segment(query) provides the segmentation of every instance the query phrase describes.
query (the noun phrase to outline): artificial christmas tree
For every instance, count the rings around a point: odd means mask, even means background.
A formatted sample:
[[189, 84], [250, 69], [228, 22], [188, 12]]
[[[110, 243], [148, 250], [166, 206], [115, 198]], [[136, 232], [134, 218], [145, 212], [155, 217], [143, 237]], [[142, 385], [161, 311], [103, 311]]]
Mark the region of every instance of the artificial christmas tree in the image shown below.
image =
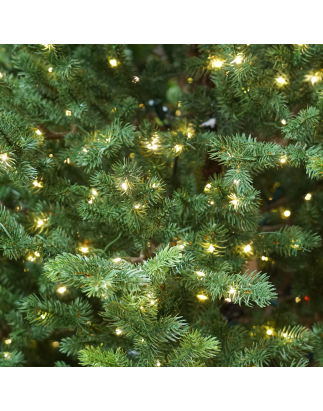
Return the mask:
[[323, 49], [321, 45], [215, 45], [185, 46], [57, 45], [0, 45], [0, 128], [1, 178], [0, 245], [1, 249], [0, 292], [0, 366], [145, 366], [166, 367], [189, 366], [292, 366], [323, 365], [323, 334], [321, 291], [323, 282], [321, 249], [323, 198], [320, 190], [323, 171], [322, 126], [322, 77]]

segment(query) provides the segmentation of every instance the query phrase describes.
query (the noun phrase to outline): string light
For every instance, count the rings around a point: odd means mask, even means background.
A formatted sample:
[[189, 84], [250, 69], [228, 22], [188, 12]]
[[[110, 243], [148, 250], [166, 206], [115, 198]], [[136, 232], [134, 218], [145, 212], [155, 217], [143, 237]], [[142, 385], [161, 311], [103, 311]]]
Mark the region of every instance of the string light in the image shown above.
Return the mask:
[[205, 187], [205, 189], [206, 191], [210, 189], [211, 188], [211, 184], [207, 184]]
[[117, 328], [119, 329], [116, 329], [116, 334], [119, 335], [122, 333], [121, 329]]
[[40, 185], [40, 184], [36, 179], [33, 183], [34, 186], [39, 187]]
[[40, 256], [39, 252], [36, 251], [35, 254], [35, 256], [39, 257]]
[[85, 148], [83, 148], [82, 151], [86, 153], [87, 152], [89, 151]]
[[8, 345], [11, 344], [12, 340], [11, 339], [7, 339], [3, 342], [6, 342], [4, 343]]
[[283, 337], [287, 338], [285, 337], [287, 337], [287, 333], [283, 333]]
[[313, 84], [319, 79], [315, 76], [313, 76], [311, 79], [312, 84]]
[[230, 294], [234, 294], [236, 291], [232, 286], [229, 291]]
[[281, 163], [285, 163], [286, 162], [286, 158], [284, 157], [283, 156], [280, 160]]
[[117, 63], [116, 59], [111, 59], [109, 62], [112, 67], [114, 67], [118, 64]]
[[197, 299], [198, 298], [201, 300], [205, 300], [208, 298], [204, 295], [200, 294], [201, 295], [197, 295]]
[[140, 206], [141, 205], [137, 204], [133, 207], [136, 209], [140, 208]]
[[229, 298], [225, 298], [225, 301], [230, 302], [231, 302], [231, 299]]
[[309, 193], [307, 195], [306, 193], [305, 200], [309, 201], [310, 200], [311, 200], [312, 195]]
[[268, 329], [267, 332], [268, 335], [272, 335], [273, 331], [270, 329]]
[[140, 78], [138, 76], [134, 76], [132, 82], [135, 83], [139, 82], [140, 80]]
[[238, 55], [234, 60], [233, 62], [237, 64], [241, 64], [242, 62], [242, 56], [240, 56]]
[[156, 301], [152, 300], [150, 301], [151, 305], [154, 305], [156, 303], [154, 302]]
[[52, 343], [52, 345], [55, 349], [56, 348], [59, 346], [59, 342], [56, 341]]
[[88, 202], [89, 204], [93, 204], [91, 203], [93, 202], [91, 198]]
[[42, 314], [41, 317], [43, 319], [45, 319], [46, 315], [44, 314]]
[[251, 247], [252, 246], [248, 245], [244, 247], [244, 252], [247, 253], [251, 251]]
[[160, 368], [160, 364], [161, 365], [159, 361], [158, 360], [156, 364], [158, 368], [159, 366]]
[[263, 256], [260, 258], [264, 261], [268, 261], [270, 259], [268, 257], [264, 256]]
[[287, 125], [285, 124], [287, 123], [285, 119], [282, 119], [281, 122], [283, 125]]
[[212, 253], [215, 249], [213, 246], [214, 245], [210, 245], [208, 249], [208, 251]]
[[196, 274], [201, 277], [204, 276], [206, 275], [202, 272], [200, 271], [197, 271]]
[[188, 138], [191, 138], [191, 134], [192, 133], [188, 132]]
[[123, 190], [127, 190], [127, 186], [128, 187], [126, 182], [125, 182], [121, 184], [121, 186]]
[[0, 73], [0, 78], [4, 77], [3, 76], [1, 72]]
[[238, 204], [238, 200], [234, 194], [233, 196], [233, 200], [229, 201], [235, 206]]
[[9, 355], [9, 353], [4, 353], [4, 357], [6, 358], [10, 358]]
[[211, 201], [210, 204], [213, 205], [214, 205], [214, 201]]
[[97, 195], [98, 194], [96, 190], [92, 190], [92, 194], [95, 195]]
[[41, 135], [42, 134], [40, 130], [38, 128], [36, 131], [36, 134]]
[[44, 224], [44, 221], [42, 220], [38, 220], [37, 222], [38, 226], [40, 226]]
[[192, 78], [188, 78], [188, 80], [187, 80], [190, 85], [193, 81], [193, 79]]
[[117, 257], [119, 258], [116, 258], [112, 261], [116, 262], [120, 262], [121, 260], [121, 258]]
[[1, 155], [1, 157], [2, 161], [6, 161], [8, 159], [8, 155], [5, 153]]
[[282, 77], [280, 77], [275, 80], [280, 84], [285, 84], [286, 82], [286, 80]]
[[62, 287], [58, 288], [57, 292], [58, 290], [58, 293], [62, 294], [66, 292], [66, 287], [64, 286], [63, 285]]
[[181, 145], [175, 145], [175, 147], [174, 147], [176, 152], [177, 152], [181, 151], [182, 147]]
[[52, 67], [49, 67], [48, 70], [50, 73], [54, 70], [53, 69]]
[[180, 244], [179, 247], [180, 249], [184, 249], [184, 245]]
[[211, 63], [212, 67], [213, 68], [221, 68], [223, 64], [223, 61], [215, 59], [214, 60], [213, 59]]
[[289, 217], [291, 214], [290, 210], [285, 210], [284, 212], [284, 216], [287, 217]]
[[70, 110], [66, 110], [66, 116], [71, 116], [72, 114]]
[[301, 299], [298, 295], [295, 299], [295, 302], [298, 303], [302, 300]]
[[81, 250], [83, 253], [87, 253], [88, 251], [88, 247], [82, 247]]

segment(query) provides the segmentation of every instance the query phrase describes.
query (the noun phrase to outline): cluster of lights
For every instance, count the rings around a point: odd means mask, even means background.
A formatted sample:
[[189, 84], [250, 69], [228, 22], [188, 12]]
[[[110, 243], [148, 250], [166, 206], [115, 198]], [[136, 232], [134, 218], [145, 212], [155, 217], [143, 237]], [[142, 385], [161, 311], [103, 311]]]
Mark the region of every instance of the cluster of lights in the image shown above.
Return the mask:
[[264, 256], [262, 256], [261, 259], [263, 261], [267, 261], [270, 259], [268, 257]]

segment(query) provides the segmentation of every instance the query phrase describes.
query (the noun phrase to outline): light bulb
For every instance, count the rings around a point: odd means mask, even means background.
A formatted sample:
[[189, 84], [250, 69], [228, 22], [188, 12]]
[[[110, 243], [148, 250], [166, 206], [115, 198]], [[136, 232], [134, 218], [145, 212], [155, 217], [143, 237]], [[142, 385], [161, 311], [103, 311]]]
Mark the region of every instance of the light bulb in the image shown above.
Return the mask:
[[175, 147], [174, 147], [176, 152], [177, 152], [181, 151], [182, 147], [181, 145], [175, 145]]
[[123, 190], [127, 190], [127, 186], [128, 187], [126, 182], [125, 182], [121, 184], [121, 186]]
[[285, 163], [286, 161], [286, 157], [285, 159], [284, 157], [280, 159], [281, 164], [282, 163]]
[[230, 201], [233, 205], [237, 205], [238, 201], [236, 198]]
[[156, 301], [152, 300], [150, 301], [151, 305], [154, 305], [156, 303], [154, 302]]
[[260, 258], [264, 261], [268, 261], [269, 260], [268, 257], [264, 256], [263, 256]]
[[37, 187], [38, 185], [39, 187], [39, 184], [37, 180], [36, 179], [33, 183], [33, 185]]
[[116, 258], [112, 261], [117, 262], [121, 261], [121, 258]]
[[8, 158], [7, 154], [5, 153], [1, 155], [1, 157], [2, 161], [6, 161]]
[[211, 62], [213, 63], [211, 63], [213, 68], [221, 68], [223, 64], [223, 61], [217, 60], [216, 59]]
[[66, 291], [66, 287], [64, 286], [63, 286], [59, 288], [58, 289], [57, 291], [61, 294], [62, 294]]
[[208, 251], [212, 253], [215, 249], [211, 244], [208, 249]]
[[236, 291], [232, 286], [229, 291], [230, 294], [234, 294]]
[[122, 333], [121, 329], [116, 329], [116, 334], [119, 335]]
[[284, 216], [287, 217], [288, 217], [292, 214], [291, 213], [289, 210], [285, 210], [284, 212]]
[[0, 78], [4, 77], [3, 76], [1, 72], [0, 73]]
[[43, 314], [41, 316], [42, 319], [45, 319], [45, 316], [47, 315]]
[[273, 331], [270, 329], [268, 329], [267, 332], [268, 335], [272, 335]]
[[36, 131], [36, 134], [41, 135], [42, 134], [40, 130], [38, 128]]
[[83, 253], [87, 253], [88, 252], [88, 248], [86, 247], [82, 247], [81, 250]]
[[44, 221], [42, 220], [38, 220], [37, 224], [39, 225], [37, 226], [40, 226], [44, 224]]
[[315, 76], [313, 76], [311, 79], [312, 84], [313, 84], [319, 79]]
[[93, 202], [91, 198], [88, 202], [89, 204], [93, 204], [91, 203]]
[[244, 247], [244, 252], [247, 253], [251, 251], [251, 247], [252, 246], [248, 245]]
[[298, 295], [295, 299], [295, 302], [298, 303], [302, 300], [301, 299]]
[[282, 77], [280, 77], [275, 80], [280, 84], [285, 84], [286, 82], [286, 80]]
[[52, 67], [49, 67], [48, 70], [50, 73], [54, 70], [53, 69]]
[[205, 187], [205, 190], [209, 190], [211, 188], [211, 184], [207, 184]]
[[72, 114], [70, 110], [66, 110], [66, 116], [71, 116]]
[[230, 302], [231, 302], [231, 299], [229, 298], [225, 298], [225, 301]]
[[95, 195], [97, 195], [98, 194], [96, 190], [92, 190], [92, 194]]
[[4, 343], [8, 345], [11, 344], [12, 340], [11, 339], [7, 339], [3, 342], [6, 342]]
[[191, 138], [191, 133], [188, 133], [188, 138]]
[[56, 348], [59, 346], [59, 342], [56, 341], [52, 343], [52, 345], [55, 349]]
[[160, 364], [161, 365], [159, 361], [158, 360], [156, 364], [158, 368], [159, 366], [160, 368]]
[[241, 56], [237, 56], [233, 62], [235, 62], [237, 64], [241, 64], [242, 61], [242, 57]]
[[214, 201], [211, 201], [210, 204], [213, 205], [214, 205]]
[[205, 300], [208, 298], [204, 295], [201, 294], [196, 296], [201, 300]]
[[40, 256], [39, 252], [36, 251], [35, 254], [35, 256], [39, 257]]
[[311, 198], [312, 196], [310, 193], [306, 194], [305, 199], [305, 200], [309, 201]]
[[112, 67], [114, 67], [118, 64], [117, 63], [116, 59], [111, 59], [109, 62]]
[[6, 359], [9, 355], [9, 353], [4, 353], [4, 357], [6, 357]]
[[287, 333], [283, 333], [283, 337], [287, 338], [285, 337], [287, 337]]
[[184, 249], [184, 245], [180, 244], [179, 247], [180, 249]]
[[201, 276], [205, 276], [205, 274], [203, 272], [199, 271], [196, 272], [197, 275], [203, 277]]
[[282, 119], [281, 122], [283, 125], [286, 125], [286, 120], [284, 119]]
[[134, 206], [136, 210], [137, 209], [141, 207], [139, 206], [141, 205], [137, 204]]

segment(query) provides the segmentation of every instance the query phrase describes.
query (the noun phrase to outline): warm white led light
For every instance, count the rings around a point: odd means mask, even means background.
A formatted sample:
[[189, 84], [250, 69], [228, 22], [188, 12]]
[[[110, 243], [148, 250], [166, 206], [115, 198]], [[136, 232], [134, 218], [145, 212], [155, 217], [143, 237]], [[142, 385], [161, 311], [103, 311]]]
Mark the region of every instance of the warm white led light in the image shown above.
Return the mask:
[[215, 249], [211, 244], [208, 249], [208, 251], [212, 253]]
[[116, 258], [112, 261], [117, 262], [121, 261], [121, 258]]
[[252, 246], [248, 245], [244, 247], [244, 252], [247, 253], [251, 251], [251, 247]]
[[205, 274], [203, 272], [199, 271], [196, 272], [197, 275], [203, 277], [201, 276], [205, 276]]
[[88, 252], [88, 248], [86, 247], [82, 247], [81, 250], [83, 253], [87, 253]]
[[66, 289], [66, 288], [67, 287], [63, 286], [59, 288], [58, 289], [57, 291], [61, 294], [65, 293]]
[[306, 193], [305, 200], [309, 201], [310, 200], [311, 200], [312, 195], [309, 193], [307, 195]]
[[109, 62], [112, 67], [114, 67], [118, 64], [117, 63], [116, 59], [111, 59]]
[[284, 212], [284, 216], [287, 217], [288, 217], [292, 214], [291, 213], [289, 210], [285, 210]]

